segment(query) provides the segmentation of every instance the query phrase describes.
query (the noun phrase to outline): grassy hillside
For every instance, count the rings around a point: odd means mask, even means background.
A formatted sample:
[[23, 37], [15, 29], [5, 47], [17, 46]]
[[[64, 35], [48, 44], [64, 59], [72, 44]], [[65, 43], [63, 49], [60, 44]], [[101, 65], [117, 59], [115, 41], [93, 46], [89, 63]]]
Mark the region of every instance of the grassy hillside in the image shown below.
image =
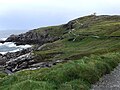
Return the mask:
[[99, 80], [99, 78], [108, 73], [116, 67], [120, 62], [120, 16], [98, 16], [90, 15], [73, 20], [64, 25], [41, 28], [32, 31], [39, 33], [41, 35], [45, 34], [47, 32], [50, 37], [59, 37], [59, 39], [53, 42], [46, 43], [38, 50], [33, 52], [33, 54], [37, 57], [35, 58], [36, 62], [36, 63], [43, 62], [47, 62], [59, 60], [63, 60], [66, 62], [59, 64], [58, 64], [50, 68], [46, 68], [34, 70], [30, 70], [20, 71], [10, 76], [0, 75], [0, 90], [89, 90], [91, 85], [92, 84]]
[[[79, 18], [75, 20], [71, 21], [67, 24], [68, 30], [61, 31], [60, 29], [51, 29], [52, 33], [54, 32], [59, 34], [59, 35], [63, 35], [60, 37], [63, 38], [52, 43], [48, 43], [44, 45], [43, 46], [40, 51], [36, 51], [34, 52], [37, 57], [36, 59], [39, 60], [38, 62], [42, 60], [43, 61], [55, 60], [64, 59], [70, 60], [75, 59], [79, 59], [80, 57], [92, 54], [99, 54], [115, 51], [119, 51], [120, 49], [120, 42], [119, 44], [120, 38], [120, 17], [116, 16], [87, 16], [85, 17]], [[69, 32], [67, 33], [61, 34], [62, 33], [58, 32], [59, 30], [62, 32]], [[38, 30], [36, 31], [40, 31], [42, 30]], [[48, 26], [47, 28], [49, 28]]]
[[0, 80], [0, 90], [88, 90], [90, 89], [90, 85], [94, 83], [103, 75], [110, 72], [114, 68], [117, 66], [120, 61], [120, 53], [107, 53], [109, 54], [99, 55], [92, 55], [88, 57], [86, 57], [86, 56], [81, 59], [67, 62], [68, 63], [60, 64], [59, 64], [51, 68], [47, 68], [35, 70], [29, 70], [18, 72], [10, 76], [8, 76]]

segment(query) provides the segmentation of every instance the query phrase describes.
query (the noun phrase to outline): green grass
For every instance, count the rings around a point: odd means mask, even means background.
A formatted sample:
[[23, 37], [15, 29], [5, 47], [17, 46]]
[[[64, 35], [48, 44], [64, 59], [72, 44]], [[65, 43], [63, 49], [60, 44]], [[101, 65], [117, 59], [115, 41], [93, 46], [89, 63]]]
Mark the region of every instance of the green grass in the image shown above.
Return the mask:
[[[76, 19], [71, 21], [66, 24], [57, 26], [53, 26], [35, 29], [33, 32], [35, 32], [39, 34], [44, 36], [44, 34], [48, 34], [48, 37], [55, 37], [59, 38], [59, 39], [53, 42], [52, 41], [44, 44], [44, 45], [41, 50], [32, 52], [36, 57], [35, 59], [36, 63], [50, 61], [61, 60], [65, 60], [68, 62], [59, 64], [50, 68], [45, 68], [34, 70], [28, 70], [16, 72], [15, 74], [9, 76], [3, 75], [5, 74], [0, 74], [0, 90], [89, 90], [91, 86], [91, 84], [93, 84], [97, 81], [104, 75], [110, 73], [120, 62], [120, 17], [118, 16], [99, 16], [89, 15], [91, 16], [87, 16]], [[118, 38], [114, 38], [109, 36], [118, 36]]]
[[5, 77], [6, 76], [8, 75], [6, 74], [1, 71], [0, 72], [0, 79]]
[[[120, 38], [109, 38], [109, 36], [120, 36], [120, 20], [119, 16], [111, 16], [105, 17], [97, 16], [89, 15], [91, 16], [87, 16], [83, 17], [73, 20], [68, 23], [68, 27], [71, 25], [74, 30], [72, 33], [67, 33], [63, 34], [64, 31], [68, 32], [72, 29], [67, 28], [70, 30], [66, 30], [66, 27], [65, 29], [63, 24], [63, 26], [50, 27], [46, 27], [51, 29], [48, 31], [53, 31], [49, 33], [53, 33], [50, 35], [56, 36], [56, 35], [63, 38], [62, 40], [58, 40], [54, 42], [50, 43], [47, 43], [47, 45], [43, 47], [42, 51], [35, 51], [34, 54], [35, 54], [37, 58], [36, 57], [36, 62], [44, 61], [48, 61], [62, 59], [67, 59], [71, 60], [74, 59], [78, 59], [82, 57], [87, 55], [87, 56], [91, 54], [100, 54], [115, 51], [119, 51], [120, 42]], [[81, 27], [81, 23], [82, 24], [88, 25], [88, 27]], [[93, 37], [95, 36], [101, 37], [99, 38]], [[42, 31], [38, 29], [37, 31]], [[45, 31], [44, 30], [42, 27], [43, 31]], [[72, 40], [76, 39], [75, 40], [75, 41]], [[74, 35], [75, 34], [77, 35]]]
[[52, 26], [40, 28], [34, 30], [34, 32], [36, 32], [40, 34], [41, 35], [43, 35], [47, 33], [49, 37], [60, 37], [64, 34], [68, 32], [68, 30], [63, 26], [65, 25], [60, 25], [58, 26]]
[[73, 59], [78, 59], [84, 56], [92, 54], [98, 54], [110, 52], [118, 50], [116, 51], [119, 51], [120, 50], [119, 45], [120, 47], [120, 42], [119, 44], [120, 40], [118, 39], [99, 39], [93, 38], [87, 37], [89, 38], [85, 38], [82, 40], [72, 42], [74, 41], [68, 41], [68, 39], [60, 40], [50, 44], [48, 43], [45, 47], [44, 46], [42, 51], [35, 51], [34, 54], [35, 54], [37, 58], [35, 58], [39, 61], [49, 61], [53, 60], [66, 59], [72, 60]]
[[101, 23], [94, 24], [90, 26], [87, 28], [83, 28], [75, 29], [74, 33], [79, 34], [90, 34], [97, 35], [101, 35], [104, 36], [102, 35], [107, 36], [120, 36], [120, 22], [116, 22], [112, 21], [114, 22], [106, 21], [104, 21]]
[[120, 53], [107, 53], [109, 54], [99, 55], [92, 55], [88, 57], [86, 57], [86, 56], [81, 59], [67, 62], [68, 63], [60, 64], [59, 64], [51, 68], [47, 68], [35, 70], [29, 70], [18, 72], [17, 73], [10, 76], [4, 78], [0, 80], [0, 90], [37, 90], [69, 90], [67, 89], [74, 90], [88, 90], [90, 89], [90, 85], [94, 83], [99, 80], [100, 77], [107, 73], [110, 73], [111, 70], [117, 66], [120, 61]]
[[26, 80], [21, 82], [20, 82], [13, 85], [8, 86], [4, 86], [0, 88], [2, 90], [53, 90], [54, 89], [54, 85], [47, 82], [41, 81], [40, 81]]

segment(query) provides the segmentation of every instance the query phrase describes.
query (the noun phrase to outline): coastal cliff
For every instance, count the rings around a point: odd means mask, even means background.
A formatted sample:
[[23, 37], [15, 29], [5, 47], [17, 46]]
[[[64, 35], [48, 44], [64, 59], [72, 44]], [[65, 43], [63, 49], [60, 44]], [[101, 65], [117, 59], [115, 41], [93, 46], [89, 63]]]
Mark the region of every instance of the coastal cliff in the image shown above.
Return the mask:
[[[28, 31], [28, 32], [22, 34], [16, 35], [12, 35], [5, 40], [6, 41], [1, 41], [1, 43], [8, 42], [13, 42], [17, 44], [15, 45], [23, 45], [28, 44], [32, 45], [32, 48], [30, 48], [20, 51], [13, 53], [8, 53], [4, 55], [0, 55], [0, 65], [3, 69], [3, 72], [10, 74], [10, 79], [14, 81], [13, 82], [11, 87], [8, 85], [11, 83], [7, 83], [8, 87], [7, 88], [11, 90], [17, 87], [15, 84], [20, 79], [21, 84], [22, 83], [26, 83], [38, 85], [40, 87], [36, 87], [36, 89], [43, 90], [77, 90], [76, 87], [79, 90], [87, 90], [91, 87], [89, 86], [94, 83], [103, 75], [110, 72], [113, 68], [117, 66], [120, 61], [120, 16], [100, 15], [101, 16], [92, 15], [88, 15], [90, 16], [81, 17], [70, 21], [66, 24], [55, 26], [44, 27]], [[7, 78], [3, 78], [0, 82], [1, 86], [0, 87], [1, 90], [4, 90], [5, 84], [4, 85], [5, 80], [10, 80]], [[40, 86], [36, 83], [42, 83], [43, 86]], [[81, 86], [76, 85], [73, 83], [79, 83]], [[27, 78], [28, 75], [30, 75], [30, 78]], [[14, 80], [12, 78], [18, 78]], [[43, 87], [47, 88], [45, 89], [41, 88]], [[30, 79], [31, 81], [28, 80]]]
[[[85, 28], [90, 29], [88, 28], [98, 23], [98, 25], [101, 21], [101, 23], [106, 21], [110, 21], [107, 23], [112, 22], [118, 22], [120, 21], [120, 17], [118, 16], [100, 15], [102, 16], [89, 15], [91, 16], [82, 17], [71, 21], [66, 24], [61, 25], [57, 26], [53, 26], [40, 28], [32, 30], [29, 31], [23, 34], [18, 35], [14, 35], [14, 34], [7, 38], [6, 41], [7, 42], [15, 42], [19, 44], [38, 44], [42, 45], [42, 44], [55, 41], [59, 39], [63, 39], [63, 36], [73, 30], [80, 30]], [[93, 31], [95, 32], [92, 33], [92, 32], [88, 30], [85, 34], [93, 34], [100, 35], [102, 34], [102, 32], [101, 34], [99, 29], [98, 32]], [[108, 34], [110, 33], [111, 36], [111, 33], [115, 32], [114, 31], [112, 32], [113, 31], [109, 32], [109, 33], [103, 32], [103, 34]], [[116, 24], [116, 28], [119, 28], [119, 24], [118, 27]], [[85, 32], [83, 31], [82, 31], [83, 33]], [[104, 27], [103, 28], [104, 30]]]

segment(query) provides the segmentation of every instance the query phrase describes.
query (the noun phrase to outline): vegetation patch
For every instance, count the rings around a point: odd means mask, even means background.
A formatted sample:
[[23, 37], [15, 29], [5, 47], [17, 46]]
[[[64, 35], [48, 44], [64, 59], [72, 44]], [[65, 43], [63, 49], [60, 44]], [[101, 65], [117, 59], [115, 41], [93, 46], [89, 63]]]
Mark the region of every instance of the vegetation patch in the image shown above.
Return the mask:
[[92, 55], [88, 57], [86, 57], [86, 56], [81, 59], [67, 62], [68, 63], [60, 64], [59, 64], [51, 68], [47, 68], [35, 70], [27, 70], [18, 72], [10, 76], [4, 78], [0, 80], [0, 90], [29, 90], [31, 87], [31, 90], [39, 89], [40, 90], [68, 90], [66, 89], [75, 90], [88, 90], [90, 89], [90, 85], [94, 83], [100, 79], [100, 77], [107, 73], [111, 73], [109, 72], [115, 68], [113, 67], [116, 67], [120, 61], [120, 53], [117, 53], [113, 52], [115, 53], [110, 53], [102, 55]]
[[50, 41], [49, 39], [57, 37], [58, 38], [54, 41], [48, 42], [39, 47], [39, 49], [35, 51], [33, 51], [34, 56], [36, 57], [35, 59], [36, 63], [45, 62], [50, 62], [58, 60], [63, 60], [67, 62], [65, 63], [60, 63], [50, 68], [45, 68], [33, 70], [27, 70], [19, 71], [11, 75], [7, 76], [6, 75], [2, 73], [2, 75], [0, 72], [0, 90], [88, 90], [91, 88], [91, 84], [93, 84], [99, 80], [102, 76], [111, 72], [120, 62], [120, 17], [118, 16], [109, 16], [105, 15], [101, 16], [90, 15], [73, 20], [63, 25], [46, 27], [40, 28], [33, 30], [33, 32], [37, 32], [38, 38], [40, 34], [40, 37], [46, 39], [47, 36], [47, 40]]

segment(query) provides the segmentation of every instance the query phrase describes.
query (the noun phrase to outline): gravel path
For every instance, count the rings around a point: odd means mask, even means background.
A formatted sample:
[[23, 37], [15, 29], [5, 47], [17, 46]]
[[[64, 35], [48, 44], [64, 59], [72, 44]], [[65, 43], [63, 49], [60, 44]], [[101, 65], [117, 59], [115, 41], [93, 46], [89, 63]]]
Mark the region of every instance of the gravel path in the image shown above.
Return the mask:
[[93, 85], [91, 90], [120, 90], [120, 65], [118, 66], [116, 66], [118, 67], [114, 69], [111, 73], [104, 76], [94, 85]]

